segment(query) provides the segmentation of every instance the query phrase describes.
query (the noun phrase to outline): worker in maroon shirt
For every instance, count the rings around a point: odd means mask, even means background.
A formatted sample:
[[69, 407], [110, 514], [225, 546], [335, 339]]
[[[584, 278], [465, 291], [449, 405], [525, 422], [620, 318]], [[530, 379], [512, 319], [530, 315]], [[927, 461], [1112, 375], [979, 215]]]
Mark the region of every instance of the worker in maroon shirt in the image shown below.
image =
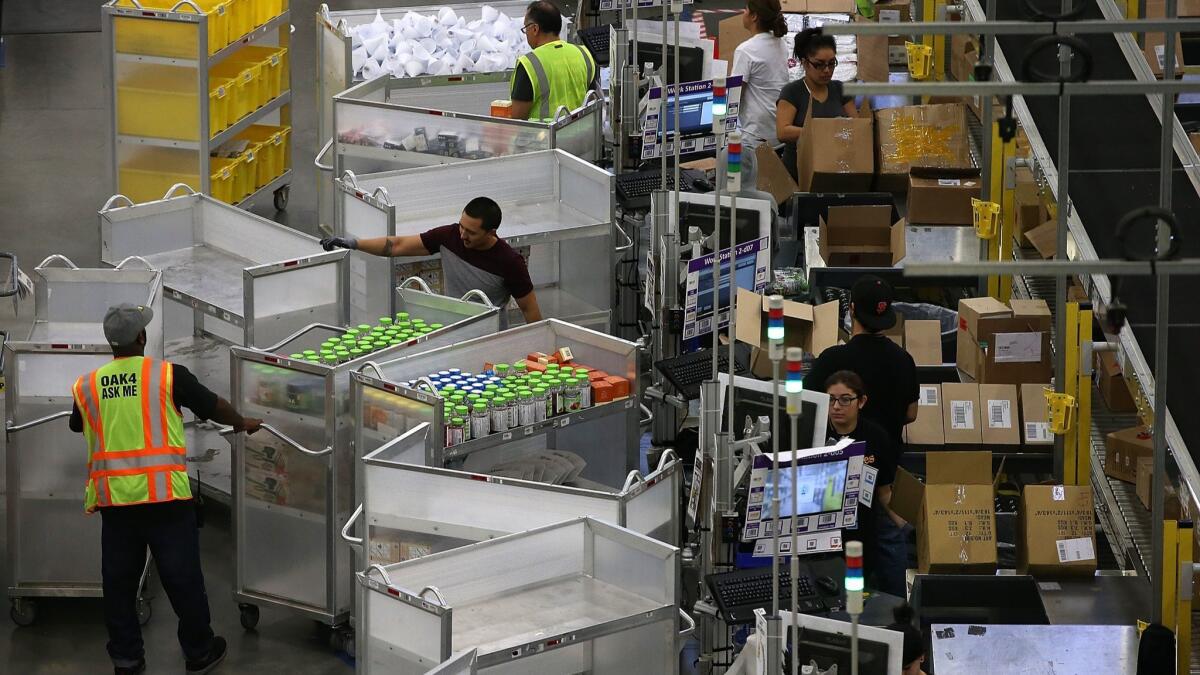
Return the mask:
[[345, 248], [385, 257], [422, 256], [440, 253], [447, 296], [460, 297], [471, 289], [481, 290], [497, 307], [504, 307], [510, 297], [515, 299], [528, 324], [542, 319], [525, 260], [495, 232], [501, 223], [502, 213], [498, 203], [487, 197], [476, 197], [466, 205], [457, 224], [441, 226], [416, 235], [380, 237], [360, 240], [352, 237], [333, 237], [322, 239], [321, 244], [325, 250]]

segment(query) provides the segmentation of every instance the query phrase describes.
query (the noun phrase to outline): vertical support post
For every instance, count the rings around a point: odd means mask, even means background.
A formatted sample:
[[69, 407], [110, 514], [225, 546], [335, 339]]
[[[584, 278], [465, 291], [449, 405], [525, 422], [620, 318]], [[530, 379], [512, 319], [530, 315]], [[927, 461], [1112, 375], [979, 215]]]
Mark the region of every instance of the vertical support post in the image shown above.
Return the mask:
[[[1015, 219], [1012, 210], [1016, 204], [1012, 190], [1006, 189], [1006, 167], [1015, 150], [1015, 140], [1006, 143], [1000, 137], [998, 124], [993, 122], [991, 126], [990, 180], [985, 181], [985, 187], [989, 188], [989, 194], [984, 200], [1001, 203], [1001, 211], [997, 235], [992, 239], [983, 241], [989, 261], [1006, 261], [1011, 259], [1013, 247], [1013, 223]], [[993, 275], [988, 278], [988, 295], [1007, 304], [1012, 294], [1012, 275]], [[994, 108], [989, 102], [987, 106]]]
[[1179, 570], [1177, 582], [1178, 590], [1175, 595], [1177, 599], [1176, 616], [1181, 618], [1176, 624], [1177, 670], [1178, 675], [1187, 675], [1190, 671], [1192, 618], [1193, 578], [1193, 526], [1191, 521], [1182, 521], [1178, 523], [1177, 538], [1177, 569]]
[[[1060, 335], [1060, 349], [1066, 352], [1063, 370], [1060, 374], [1064, 392], [1073, 397], [1077, 396], [1079, 385], [1078, 373], [1080, 360], [1079, 337], [1079, 304], [1069, 301], [1066, 305], [1066, 335]], [[1072, 426], [1063, 436], [1063, 484], [1079, 485], [1081, 478], [1077, 473], [1078, 462], [1077, 455], [1078, 446], [1077, 435], [1079, 428], [1077, 424]]]
[[[1057, 195], [1057, 239], [1056, 260], [1067, 260], [1067, 234], [1070, 199], [1068, 193], [1069, 160], [1071, 101], [1070, 96], [1059, 96], [1058, 117], [1058, 140], [1055, 161], [1058, 172]], [[1061, 275], [1056, 278], [1054, 298], [1055, 335], [1059, 345], [1063, 345], [1067, 329], [1066, 297], [1067, 291], [1067, 275]], [[1060, 348], [1055, 351], [1054, 383], [1056, 392], [1065, 393], [1066, 349]], [[1064, 474], [1064, 437], [1056, 434], [1054, 450], [1054, 475], [1061, 481]], [[1060, 71], [1064, 76], [1070, 73], [1072, 52], [1069, 46], [1061, 45], [1058, 52]], [[1074, 0], [1062, 0], [1062, 10], [1066, 12], [1071, 10]]]
[[[946, 34], [935, 34], [933, 38], [933, 67], [932, 80], [937, 81], [946, 81]], [[925, 0], [934, 6], [935, 21], [947, 21], [946, 0]]]
[[[1075, 473], [1077, 480], [1076, 485], [1090, 485], [1091, 437], [1091, 418], [1093, 358], [1091, 349], [1080, 349], [1080, 355], [1076, 399], [1078, 407], [1075, 426], [1076, 440], [1075, 463]], [[1090, 345], [1092, 341], [1093, 312], [1089, 309], [1080, 309], [1078, 316], [1078, 345]]]
[[[1173, 629], [1180, 618], [1176, 614], [1176, 592], [1179, 567], [1177, 551], [1178, 547], [1178, 522], [1173, 520], [1167, 520], [1160, 523], [1164, 536], [1157, 554], [1163, 565], [1152, 572], [1153, 579], [1161, 579], [1162, 593], [1152, 599], [1152, 607], [1160, 615], [1153, 621]], [[1152, 489], [1161, 492], [1162, 483], [1155, 482]], [[1159, 480], [1161, 476], [1155, 475], [1155, 481]]]
[[[936, 21], [937, 4], [937, 0], [922, 0], [921, 4], [922, 10], [922, 21], [928, 23]], [[938, 37], [928, 33], [925, 33], [921, 35], [921, 44], [933, 48]], [[921, 103], [928, 103], [930, 98], [927, 94], [921, 97]], [[932, 79], [935, 80], [939, 79], [940, 73], [934, 71]]]
[[[982, 117], [981, 122], [988, 135], [988, 140], [984, 142], [982, 150], [983, 179], [981, 189], [981, 199], [985, 201], [995, 201], [1000, 189], [997, 185], [997, 176], [1003, 179], [1003, 153], [999, 139], [998, 128], [995, 121], [994, 95], [982, 97], [981, 106]], [[986, 35], [982, 37], [981, 52], [981, 62], [989, 67], [993, 65], [998, 43], [994, 35]], [[999, 293], [991, 290], [991, 278], [981, 277], [978, 283], [980, 293], [986, 289], [989, 295], [999, 298]], [[980, 240], [980, 247], [979, 258], [991, 260], [991, 246], [989, 240]], [[985, 20], [991, 20], [996, 14], [996, 0], [987, 0], [985, 11]], [[997, 164], [997, 154], [1001, 155], [1001, 163]]]

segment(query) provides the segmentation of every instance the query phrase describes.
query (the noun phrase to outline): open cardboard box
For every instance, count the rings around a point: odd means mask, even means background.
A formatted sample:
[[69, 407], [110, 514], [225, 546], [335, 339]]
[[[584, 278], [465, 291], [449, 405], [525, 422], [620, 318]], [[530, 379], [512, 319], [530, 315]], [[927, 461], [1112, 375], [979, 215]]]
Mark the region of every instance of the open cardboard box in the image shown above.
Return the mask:
[[868, 107], [863, 108], [867, 116], [807, 119], [797, 142], [797, 189], [802, 192], [860, 192], [869, 190], [875, 168], [874, 145], [874, 124]]
[[[837, 344], [839, 309], [837, 300], [815, 306], [786, 300], [783, 303], [785, 334], [784, 347], [799, 347], [811, 354], [818, 355], [828, 347]], [[735, 335], [737, 340], [756, 348], [752, 357], [751, 371], [762, 378], [772, 376], [771, 362], [766, 358], [768, 311], [767, 298], [748, 290], [739, 288], [737, 294]]]
[[991, 453], [943, 451], [927, 454], [927, 481], [923, 485], [904, 469], [898, 469], [890, 507], [903, 518], [914, 523], [917, 531], [918, 573], [951, 573], [990, 574], [996, 571], [997, 561], [994, 492], [991, 468]]
[[963, 169], [974, 168], [970, 153], [966, 109], [965, 104], [957, 103], [889, 108], [876, 112], [876, 129], [878, 137], [877, 190], [899, 193], [907, 190], [909, 173], [912, 168]]
[[1097, 566], [1093, 494], [1090, 486], [1059, 485], [1025, 485], [1022, 494], [1018, 522], [1018, 574], [1030, 574], [1039, 578], [1054, 578], [1084, 576], [1093, 576]]
[[819, 249], [822, 258], [829, 267], [860, 266], [891, 267], [905, 257], [905, 219], [891, 223], [891, 206], [831, 206], [819, 222]]
[[930, 169], [914, 167], [909, 176], [907, 204], [907, 220], [915, 225], [973, 225], [972, 198], [978, 199], [981, 193], [982, 180], [978, 169]]

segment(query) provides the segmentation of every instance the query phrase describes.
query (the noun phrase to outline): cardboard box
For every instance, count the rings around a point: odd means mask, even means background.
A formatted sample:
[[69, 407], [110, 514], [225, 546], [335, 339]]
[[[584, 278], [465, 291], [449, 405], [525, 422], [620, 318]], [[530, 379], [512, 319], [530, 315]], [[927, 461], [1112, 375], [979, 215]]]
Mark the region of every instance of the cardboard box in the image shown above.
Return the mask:
[[[837, 300], [815, 306], [786, 300], [783, 304], [785, 332], [785, 347], [799, 347], [814, 355], [819, 355], [825, 348], [837, 344], [839, 309]], [[771, 367], [764, 351], [768, 344], [766, 335], [768, 306], [766, 297], [740, 287], [737, 292], [736, 321], [735, 335], [737, 340], [761, 350], [752, 357], [752, 371], [763, 377], [771, 377]]]
[[1137, 411], [1136, 405], [1132, 395], [1123, 377], [1121, 365], [1117, 358], [1117, 354], [1113, 352], [1097, 352], [1096, 357], [1095, 368], [1099, 376], [1097, 384], [1101, 397], [1105, 405], [1110, 411], [1118, 413], [1133, 413]]
[[1192, 132], [1188, 134], [1189, 140], [1196, 151], [1200, 154], [1200, 132]]
[[[904, 24], [912, 21], [912, 6], [909, 0], [886, 0], [875, 3], [875, 20], [880, 23], [893, 23]], [[898, 34], [910, 32], [911, 27], [898, 27]]]
[[950, 71], [953, 79], [961, 82], [974, 81], [974, 66], [978, 59], [980, 51], [978, 41], [974, 36], [966, 35], [951, 35]]
[[875, 165], [873, 146], [874, 130], [873, 121], [868, 117], [840, 118], [816, 118], [808, 119], [797, 142], [797, 164], [798, 190], [804, 192], [858, 192], [870, 189]]
[[1009, 305], [1012, 310], [1014, 319], [1025, 322], [1029, 330], [1037, 331], [1049, 331], [1051, 327], [1052, 315], [1048, 305], [1045, 300], [1037, 299], [1015, 299], [1010, 300]]
[[916, 365], [939, 365], [943, 364], [940, 321], [935, 320], [909, 320], [904, 323], [904, 347], [913, 358]]
[[[881, 35], [875, 36], [859, 35], [856, 40], [858, 73], [858, 80], [869, 82], [887, 82], [889, 77], [889, 66], [888, 59], [889, 37]], [[856, 15], [854, 20], [860, 22], [871, 21], [860, 15]]]
[[974, 383], [942, 383], [942, 393], [945, 445], [976, 446], [982, 443], [982, 433], [980, 418], [979, 386]]
[[919, 520], [923, 502], [924, 490], [924, 484], [914, 475], [902, 467], [898, 467], [896, 471], [892, 497], [889, 508], [906, 521], [915, 525]]
[[1018, 239], [1023, 244], [1030, 243], [1026, 236], [1029, 231], [1040, 226], [1049, 219], [1048, 211], [1042, 199], [1034, 173], [1027, 167], [1018, 167], [1015, 176], [1014, 201], [1014, 207], [1016, 214], [1016, 227]]
[[1136, 483], [1137, 459], [1144, 457], [1152, 457], [1153, 449], [1153, 437], [1146, 426], [1138, 426], [1112, 432], [1106, 435], [1105, 474], [1110, 477], [1132, 483]]
[[981, 320], [996, 318], [1008, 318], [1012, 316], [1012, 311], [1009, 306], [989, 296], [961, 299], [957, 308], [959, 320], [958, 330], [967, 332], [971, 336], [976, 338], [979, 334], [979, 327]]
[[[1153, 457], [1138, 457], [1136, 464], [1135, 477], [1136, 493], [1143, 506], [1148, 510], [1152, 510], [1152, 486], [1155, 482], [1153, 478]], [[1180, 501], [1175, 486], [1168, 482], [1164, 487], [1164, 518], [1168, 520], [1180, 520], [1183, 516]]]
[[971, 160], [966, 118], [966, 107], [961, 104], [940, 104], [936, 105], [909, 106], [880, 110], [875, 114], [878, 139], [878, 172], [877, 189], [902, 193], [908, 186], [908, 175], [912, 167], [948, 169], [967, 169], [974, 168]]
[[1043, 446], [1052, 446], [1054, 442], [1054, 436], [1050, 433], [1048, 412], [1044, 390], [1050, 385], [1033, 383], [1022, 383], [1020, 387], [1021, 421], [1021, 435], [1023, 444], [1030, 447]]
[[915, 225], [973, 225], [972, 198], [979, 199], [982, 183], [978, 169], [934, 170], [915, 168], [910, 173], [908, 187], [907, 220]]
[[[1165, 64], [1165, 36], [1161, 33], [1146, 33], [1144, 37], [1144, 55], [1154, 75], [1159, 78], [1163, 77]], [[1147, 19], [1165, 18], [1165, 0], [1146, 0], [1145, 9], [1145, 15]], [[1182, 77], [1182, 69], [1185, 65], [1180, 34], [1176, 33], [1175, 48], [1175, 77]], [[1181, 11], [1178, 16], [1186, 16]]]
[[1097, 565], [1094, 518], [1094, 502], [1091, 486], [1055, 485], [1027, 485], [1023, 488], [1018, 520], [1018, 574], [1029, 574], [1041, 578], [1052, 578], [1094, 575]]
[[1018, 395], [1017, 387], [1012, 384], [979, 384], [979, 397], [982, 439], [983, 444], [989, 446], [1020, 446], [1021, 440]]
[[1057, 253], [1057, 238], [1058, 228], [1057, 221], [1050, 220], [1039, 226], [1023, 233], [1024, 239], [1035, 248], [1043, 259], [1050, 259], [1055, 257]]
[[941, 384], [932, 384], [920, 386], [916, 419], [904, 427], [904, 440], [911, 450], [918, 450], [944, 446], [945, 440], [943, 421]]
[[959, 301], [959, 327], [957, 335], [957, 367], [968, 376], [978, 383], [1019, 384], [1049, 380], [1052, 372], [1049, 339], [1049, 311], [1043, 302], [1014, 300], [1017, 311], [991, 298], [972, 298]]
[[905, 220], [891, 222], [891, 206], [831, 206], [819, 221], [819, 248], [822, 258], [828, 267], [861, 266], [890, 267], [905, 257]]
[[[923, 573], [963, 573], [990, 574], [995, 572], [997, 563], [994, 493], [991, 476], [991, 454], [987, 452], [940, 452], [927, 455], [927, 482], [924, 486], [922, 502], [917, 523], [918, 572]], [[915, 490], [914, 486], [906, 485], [906, 489]]]
[[[732, 70], [733, 58], [736, 47], [754, 34], [744, 28], [742, 22], [742, 13], [736, 13], [720, 21], [718, 25], [718, 36], [715, 57], [728, 61], [728, 68]], [[783, 11], [791, 11], [786, 9]]]
[[755, 149], [757, 164], [757, 189], [772, 194], [777, 204], [786, 204], [797, 190], [797, 186], [779, 155], [768, 145], [764, 144]]

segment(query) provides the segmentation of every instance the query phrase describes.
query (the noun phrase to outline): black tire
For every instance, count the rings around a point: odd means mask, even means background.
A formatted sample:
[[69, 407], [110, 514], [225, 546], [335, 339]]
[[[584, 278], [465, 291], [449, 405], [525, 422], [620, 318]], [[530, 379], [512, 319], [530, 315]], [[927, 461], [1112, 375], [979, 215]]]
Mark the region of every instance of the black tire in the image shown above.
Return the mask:
[[144, 626], [148, 624], [152, 616], [152, 605], [150, 601], [144, 598], [138, 598], [136, 605], [136, 611], [139, 625]]
[[273, 200], [276, 211], [284, 211], [287, 207], [290, 190], [290, 185], [285, 185], [274, 191]]
[[17, 626], [24, 627], [31, 626], [36, 621], [37, 611], [37, 607], [33, 600], [27, 599], [15, 599], [10, 606], [10, 618]]
[[240, 616], [240, 622], [244, 629], [248, 631], [254, 631], [260, 619], [260, 612], [258, 606], [250, 604], [239, 604]]

